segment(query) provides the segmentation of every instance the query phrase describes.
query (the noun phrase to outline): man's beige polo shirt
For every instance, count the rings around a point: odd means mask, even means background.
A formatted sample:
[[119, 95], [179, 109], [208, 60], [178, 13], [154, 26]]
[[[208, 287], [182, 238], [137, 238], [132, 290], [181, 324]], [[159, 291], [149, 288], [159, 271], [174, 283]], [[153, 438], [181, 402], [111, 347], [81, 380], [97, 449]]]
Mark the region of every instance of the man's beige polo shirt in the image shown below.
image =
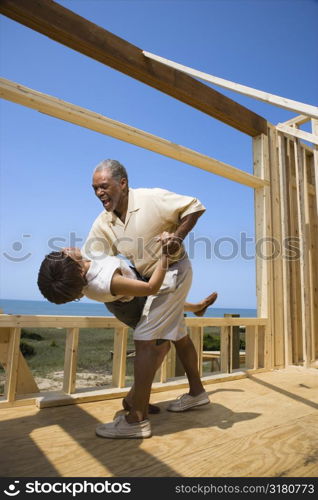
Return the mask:
[[[124, 223], [112, 212], [103, 211], [96, 219], [82, 249], [83, 253], [89, 258], [97, 258], [103, 255], [116, 255], [121, 254], [128, 258], [142, 276], [150, 277], [161, 253], [161, 243], [157, 239], [163, 231], [174, 232], [179, 225], [181, 219], [187, 215], [200, 211], [205, 211], [205, 207], [196, 198], [181, 195], [159, 188], [149, 189], [145, 188], [133, 189], [129, 188], [129, 193], [127, 215]], [[180, 251], [172, 257], [171, 262], [179, 260], [184, 252]]]

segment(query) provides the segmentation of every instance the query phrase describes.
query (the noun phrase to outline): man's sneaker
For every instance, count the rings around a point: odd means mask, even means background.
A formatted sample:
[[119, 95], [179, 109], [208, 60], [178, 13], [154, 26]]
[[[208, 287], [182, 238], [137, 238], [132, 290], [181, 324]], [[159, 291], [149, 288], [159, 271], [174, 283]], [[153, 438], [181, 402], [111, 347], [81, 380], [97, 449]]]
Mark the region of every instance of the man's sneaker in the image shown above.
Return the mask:
[[168, 411], [177, 412], [182, 412], [197, 406], [205, 405], [211, 403], [205, 390], [203, 392], [196, 396], [192, 396], [189, 394], [185, 394], [181, 396], [175, 400], [170, 403], [168, 407]]
[[96, 435], [106, 438], [147, 438], [151, 437], [151, 430], [150, 421], [146, 419], [140, 422], [128, 423], [124, 415], [119, 415], [113, 422], [104, 424], [98, 424], [96, 427]]

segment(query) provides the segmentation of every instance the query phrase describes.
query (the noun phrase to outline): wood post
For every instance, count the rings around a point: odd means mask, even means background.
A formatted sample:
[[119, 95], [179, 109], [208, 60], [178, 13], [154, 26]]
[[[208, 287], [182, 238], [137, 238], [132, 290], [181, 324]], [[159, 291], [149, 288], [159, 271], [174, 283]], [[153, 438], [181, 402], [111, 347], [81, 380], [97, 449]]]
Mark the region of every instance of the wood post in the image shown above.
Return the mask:
[[167, 376], [167, 354], [160, 368], [160, 375], [159, 380], [161, 383], [165, 383], [166, 382], [168, 377]]
[[[318, 147], [316, 144], [313, 149], [313, 157], [310, 166], [311, 177], [314, 188], [314, 192], [309, 201], [310, 205], [310, 223], [311, 245], [311, 257], [312, 269], [311, 276], [312, 282], [311, 289], [313, 293], [312, 301], [313, 315], [314, 319], [313, 328], [313, 355], [314, 359], [318, 359]], [[312, 133], [318, 137], [318, 120], [311, 120], [312, 129]]]
[[[272, 241], [272, 206], [271, 201], [272, 195], [270, 185], [254, 190], [255, 212], [255, 229], [256, 251], [256, 284], [257, 306], [257, 316], [269, 318], [267, 329], [266, 342], [267, 346], [266, 353], [266, 364], [270, 369], [274, 364], [274, 321], [273, 316], [274, 312], [273, 283], [273, 266], [270, 256], [272, 252], [271, 239]], [[270, 174], [269, 141], [268, 136], [261, 135], [253, 139], [253, 152], [254, 174], [261, 178], [269, 180]]]
[[166, 369], [166, 375], [167, 379], [172, 378], [176, 376], [176, 351], [175, 347], [173, 343], [171, 343], [171, 346], [169, 352], [167, 353], [165, 361], [166, 361], [166, 366], [165, 371]]
[[10, 336], [8, 348], [7, 368], [7, 372], [5, 388], [5, 398], [9, 403], [15, 400], [18, 376], [18, 365], [20, 350], [20, 343], [21, 329], [16, 327], [10, 329]]
[[[315, 193], [317, 212], [318, 215], [318, 146], [316, 145], [315, 145], [313, 150], [314, 164], [314, 169], [313, 167], [314, 173]], [[313, 134], [318, 137], [318, 120], [313, 120], [315, 119], [311, 120]]]
[[257, 348], [258, 354], [257, 365], [256, 363], [257, 368], [265, 368], [266, 364], [267, 349], [266, 342], [266, 328], [263, 326], [257, 326], [256, 329], [256, 335], [258, 344]]
[[283, 259], [282, 255], [283, 247], [281, 224], [282, 215], [281, 211], [280, 180], [278, 160], [278, 149], [277, 132], [274, 127], [269, 127], [269, 158], [271, 189], [271, 206], [272, 228], [272, 235], [273, 253], [271, 258], [272, 268], [272, 278], [271, 282], [273, 299], [273, 306], [271, 314], [274, 336], [273, 340], [274, 354], [274, 368], [281, 368], [285, 366], [284, 331], [284, 307], [283, 272]]
[[288, 164], [287, 166], [290, 178], [288, 194], [289, 194], [290, 218], [290, 235], [292, 238], [293, 251], [294, 255], [291, 260], [290, 272], [291, 274], [290, 279], [291, 289], [290, 287], [291, 301], [291, 321], [292, 343], [292, 363], [297, 364], [303, 361], [302, 346], [301, 305], [300, 274], [300, 252], [299, 227], [297, 203], [296, 177], [295, 170], [295, 141], [287, 139], [286, 156]]
[[78, 350], [79, 332], [79, 328], [68, 328], [66, 335], [65, 356], [64, 367], [63, 390], [66, 394], [71, 394], [75, 392], [76, 386], [76, 378], [77, 362]]
[[258, 326], [247, 326], [245, 335], [246, 349], [246, 369], [258, 369]]
[[294, 151], [295, 155], [295, 169], [296, 179], [297, 201], [297, 206], [299, 229], [300, 251], [300, 282], [301, 306], [302, 336], [303, 358], [305, 366], [309, 366], [312, 360], [312, 338], [311, 331], [310, 308], [310, 290], [309, 267], [309, 252], [308, 241], [309, 237], [308, 218], [308, 202], [307, 179], [305, 165], [300, 143], [296, 138]]
[[[232, 369], [236, 369], [240, 368], [240, 327], [238, 326], [233, 326], [232, 331], [232, 335], [230, 340], [231, 344], [231, 367]], [[223, 317], [240, 317], [240, 314], [229, 314], [225, 313]]]
[[232, 327], [230, 326], [225, 326], [221, 327], [221, 337], [220, 348], [221, 354], [220, 352], [221, 360], [221, 373], [230, 373], [231, 369], [231, 355], [230, 350], [231, 340], [231, 331]]
[[[290, 209], [289, 190], [288, 188], [290, 181], [289, 169], [287, 167], [288, 163], [287, 158], [286, 143], [288, 140], [282, 134], [278, 134], [278, 148], [279, 152], [278, 156], [278, 160], [280, 183], [281, 217], [282, 252], [285, 253], [285, 245], [291, 233], [290, 230]], [[283, 255], [282, 258], [283, 297], [284, 343], [285, 365], [289, 365], [293, 363], [292, 344], [291, 311], [291, 282], [290, 261], [287, 255]]]
[[114, 339], [114, 353], [113, 358], [112, 381], [112, 386], [120, 388], [125, 387], [126, 361], [127, 342], [128, 336], [128, 327], [121, 327], [119, 328], [115, 328]]
[[198, 326], [200, 327], [192, 327], [190, 330], [189, 336], [191, 339], [194, 345], [197, 354], [198, 364], [198, 368], [200, 376], [202, 376], [202, 362], [203, 340], [203, 327]]

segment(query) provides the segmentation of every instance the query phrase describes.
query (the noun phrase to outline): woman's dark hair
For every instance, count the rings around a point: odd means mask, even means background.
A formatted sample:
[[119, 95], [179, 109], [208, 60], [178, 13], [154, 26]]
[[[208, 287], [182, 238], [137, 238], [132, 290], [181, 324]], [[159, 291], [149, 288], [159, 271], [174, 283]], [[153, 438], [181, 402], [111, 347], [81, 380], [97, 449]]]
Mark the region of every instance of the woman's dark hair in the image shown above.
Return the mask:
[[79, 263], [63, 253], [64, 252], [52, 252], [45, 257], [40, 267], [37, 283], [42, 295], [49, 301], [57, 304], [61, 304], [69, 302], [79, 298], [81, 295], [83, 287], [87, 284], [86, 278], [82, 275]]

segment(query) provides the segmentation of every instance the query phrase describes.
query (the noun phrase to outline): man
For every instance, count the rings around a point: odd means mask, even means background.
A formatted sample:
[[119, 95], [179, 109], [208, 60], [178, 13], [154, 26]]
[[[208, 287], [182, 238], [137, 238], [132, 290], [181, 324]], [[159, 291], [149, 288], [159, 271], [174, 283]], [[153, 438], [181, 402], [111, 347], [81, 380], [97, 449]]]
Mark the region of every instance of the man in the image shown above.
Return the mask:
[[[83, 248], [83, 252], [89, 257], [93, 255], [95, 259], [106, 254], [114, 255], [121, 254], [128, 257], [142, 277], [149, 278], [153, 271], [161, 251], [161, 243], [157, 237], [166, 230], [170, 234], [164, 244], [169, 257], [169, 267], [163, 284], [157, 295], [148, 297], [142, 304], [143, 309], [137, 313], [138, 320], [135, 325], [134, 336], [136, 350], [134, 372], [134, 387], [125, 400], [128, 415], [118, 417], [112, 423], [97, 425], [96, 432], [99, 436], [113, 438], [151, 437], [151, 427], [148, 418], [148, 406], [152, 382], [155, 374], [169, 348], [169, 341], [174, 342], [178, 356], [182, 363], [189, 381], [189, 392], [170, 404], [168, 410], [177, 412], [210, 403], [200, 379], [197, 364], [197, 355], [193, 344], [186, 331], [183, 313], [184, 303], [192, 281], [191, 265], [184, 250], [182, 242], [206, 208], [196, 199], [188, 196], [182, 196], [159, 188], [149, 189], [132, 189], [128, 187], [128, 176], [124, 167], [117, 160], [105, 160], [96, 167], [93, 176], [93, 190], [102, 203], [105, 210], [98, 216], [93, 225]], [[116, 316], [120, 318], [120, 314], [113, 310]]]

